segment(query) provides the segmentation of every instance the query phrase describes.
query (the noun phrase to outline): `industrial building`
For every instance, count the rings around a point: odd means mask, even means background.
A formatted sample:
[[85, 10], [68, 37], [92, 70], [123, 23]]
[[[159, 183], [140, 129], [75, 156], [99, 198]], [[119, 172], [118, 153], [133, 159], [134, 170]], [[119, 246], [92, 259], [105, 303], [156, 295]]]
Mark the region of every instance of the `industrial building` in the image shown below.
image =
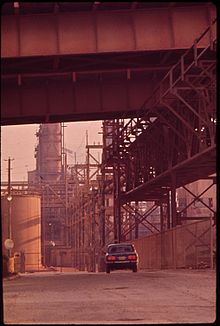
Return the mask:
[[[77, 270], [83, 270], [92, 271], [103, 270], [102, 260], [103, 256], [103, 250], [106, 244], [117, 241], [118, 231], [115, 219], [116, 200], [115, 195], [116, 190], [114, 185], [118, 183], [114, 180], [116, 170], [112, 160], [113, 154], [107, 145], [113, 144], [110, 134], [113, 136], [109, 121], [103, 121], [103, 145], [97, 144], [89, 145], [87, 134], [86, 149], [86, 162], [82, 164], [67, 165], [67, 158], [68, 152], [64, 147], [64, 127], [62, 123], [46, 124], [41, 125], [36, 135], [38, 143], [35, 149], [36, 169], [28, 172], [28, 182], [11, 183], [11, 193], [13, 197], [11, 214], [14, 218], [11, 222], [12, 234], [15, 244], [13, 253], [25, 253], [25, 267], [27, 271], [38, 270], [44, 266], [51, 266], [55, 267], [64, 266], [73, 267]], [[171, 225], [168, 214], [163, 216], [163, 224], [161, 224], [161, 207], [157, 200], [152, 199], [145, 201], [133, 201], [129, 204], [121, 205], [120, 210], [121, 224], [120, 241], [129, 241], [147, 238], [175, 228]], [[200, 221], [209, 221], [212, 216], [212, 210], [216, 211], [216, 190], [212, 180], [199, 180], [187, 186], [190, 192], [182, 187], [178, 188], [176, 201], [178, 210], [184, 213], [176, 225], [184, 225]], [[7, 183], [3, 183], [2, 188], [2, 198], [3, 244], [7, 236], [8, 220]], [[193, 197], [198, 195], [208, 187], [206, 196], [193, 202]], [[121, 191], [125, 186], [125, 178], [120, 177]], [[205, 247], [209, 246], [210, 238], [206, 234]], [[96, 158], [97, 151], [102, 154], [102, 161]], [[3, 245], [3, 252], [7, 252]], [[215, 247], [215, 238], [213, 243]]]
[[[140, 267], [145, 268], [197, 268], [203, 264], [209, 267], [214, 265], [216, 221], [216, 9], [211, 3], [165, 3], [127, 3], [71, 3], [43, 4], [35, 6], [22, 4], [15, 13], [11, 6], [6, 6], [3, 19], [3, 124], [41, 122], [37, 135], [38, 143], [35, 151], [36, 169], [28, 173], [28, 182], [21, 184], [2, 184], [2, 196], [7, 199], [9, 195], [24, 196], [27, 203], [34, 194], [40, 198], [40, 220], [41, 248], [38, 252], [42, 266], [69, 266], [81, 270], [94, 271], [103, 270], [103, 250], [109, 242], [134, 241], [140, 256]], [[64, 121], [89, 120], [102, 120], [103, 143], [90, 145], [87, 136], [85, 164], [67, 165], [67, 152], [64, 147]], [[30, 18], [33, 14], [45, 29], [34, 29]], [[15, 244], [16, 250], [29, 252], [29, 248], [20, 244]], [[36, 37], [31, 39], [27, 31], [29, 26]], [[48, 43], [43, 42], [42, 32], [49, 36]], [[23, 32], [17, 39], [17, 25]], [[99, 151], [101, 159], [96, 158], [93, 151]], [[38, 58], [34, 67], [31, 61], [33, 57]], [[115, 25], [120, 25], [119, 33], [115, 33]], [[76, 22], [83, 25], [81, 29], [75, 26]], [[8, 32], [6, 27], [9, 21], [11, 28]], [[32, 212], [28, 213], [28, 222], [32, 217]], [[28, 241], [28, 233], [21, 235]], [[19, 22], [14, 18], [19, 11]], [[19, 231], [20, 225], [11, 225]], [[21, 35], [27, 43], [20, 42]], [[115, 35], [111, 42], [105, 41]], [[36, 250], [33, 242], [33, 254]]]

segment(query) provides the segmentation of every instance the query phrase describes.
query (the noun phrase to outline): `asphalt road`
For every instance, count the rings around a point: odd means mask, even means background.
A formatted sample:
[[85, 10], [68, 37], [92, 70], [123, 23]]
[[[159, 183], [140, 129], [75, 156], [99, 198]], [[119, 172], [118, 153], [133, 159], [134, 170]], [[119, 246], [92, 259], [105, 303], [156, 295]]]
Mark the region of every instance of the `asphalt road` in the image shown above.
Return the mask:
[[51, 272], [41, 272], [30, 274], [22, 274], [16, 279], [3, 281], [3, 295], [4, 323], [9, 324], [29, 323], [34, 324], [122, 324], [175, 323], [207, 323], [215, 321], [216, 311], [216, 279], [215, 270], [164, 270], [162, 271], [140, 271], [136, 274], [129, 271], [114, 271], [109, 274], [101, 273], [73, 272], [69, 273]]

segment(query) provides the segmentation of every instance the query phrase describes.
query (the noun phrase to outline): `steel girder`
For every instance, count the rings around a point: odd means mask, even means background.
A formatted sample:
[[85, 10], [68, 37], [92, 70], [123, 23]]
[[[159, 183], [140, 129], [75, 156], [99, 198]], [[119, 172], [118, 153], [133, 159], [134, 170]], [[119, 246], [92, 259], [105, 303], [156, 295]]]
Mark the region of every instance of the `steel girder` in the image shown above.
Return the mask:
[[[109, 171], [109, 167], [112, 167], [111, 174], [111, 180], [105, 183], [105, 193], [111, 193], [113, 200], [113, 213], [114, 217], [113, 222], [110, 227], [110, 231], [114, 234], [114, 239], [119, 242], [128, 240], [133, 238], [137, 238], [141, 226], [143, 226], [151, 232], [160, 232], [147, 218], [155, 211], [155, 209], [159, 206], [152, 203], [152, 207], [147, 209], [146, 207], [143, 213], [143, 206], [141, 210], [138, 203], [132, 205], [135, 203], [127, 204], [123, 204], [121, 201], [121, 197], [126, 179], [129, 179], [129, 175], [125, 168], [126, 157], [124, 157], [124, 154], [121, 149], [121, 144], [119, 140], [119, 134], [124, 125], [124, 121], [120, 120], [108, 121], [103, 121], [103, 162], [102, 167], [103, 171]], [[105, 215], [105, 222], [107, 225], [107, 220]]]
[[[143, 214], [141, 214], [138, 210], [138, 205], [136, 205], [135, 209], [132, 205], [127, 203], [128, 204], [123, 205], [123, 209], [127, 211], [133, 215], [133, 221], [129, 221], [129, 227], [127, 227], [126, 223], [123, 227], [123, 229], [122, 236], [126, 237], [126, 235], [132, 231], [136, 226], [136, 223], [140, 224], [140, 223], [144, 225], [151, 233], [158, 232], [160, 232], [160, 230], [153, 224], [151, 222], [147, 220], [147, 218], [158, 206], [155, 204], [154, 204]], [[137, 218], [137, 222], [136, 220]]]
[[[198, 194], [197, 195], [185, 186], [183, 186], [183, 189], [187, 191], [192, 197], [192, 198], [189, 203], [185, 203], [187, 204], [181, 206], [181, 207], [178, 211], [178, 223], [182, 224], [181, 223], [183, 220], [210, 219], [210, 216], [213, 223], [213, 227], [216, 223], [216, 213], [215, 209], [212, 209], [210, 203], [209, 204], [205, 203], [205, 202], [202, 196], [212, 188], [216, 185], [216, 176], [211, 176], [207, 178], [209, 180], [213, 182], [211, 183], [205, 187], [204, 186], [204, 190]], [[189, 214], [187, 214], [187, 209], [191, 206], [197, 202], [198, 202], [203, 206], [201, 207], [206, 208], [207, 212], [201, 216], [189, 216]]]
[[[19, 8], [7, 8], [3, 11], [2, 28], [2, 124], [11, 124], [101, 119], [114, 118], [122, 115], [133, 116], [149, 92], [156, 73], [156, 83], [177, 59], [182, 52], [189, 44], [190, 40], [206, 26], [215, 15], [215, 8], [212, 4], [191, 5], [165, 4], [154, 5], [147, 3], [143, 5], [139, 3], [131, 8], [127, 2], [125, 6], [114, 5], [107, 7], [102, 3], [96, 7], [103, 9], [97, 12], [88, 4], [79, 5], [71, 3], [68, 14], [66, 5], [54, 3], [54, 7], [47, 4], [35, 5], [19, 3]], [[203, 39], [202, 47], [207, 43], [207, 39]], [[214, 28], [210, 37], [216, 36]], [[114, 34], [118, 21], [120, 26]], [[187, 27], [184, 21], [187, 14]], [[190, 33], [185, 29], [190, 28]], [[149, 72], [153, 73], [146, 76]]]
[[109, 131], [109, 142], [104, 151], [104, 157], [107, 165], [112, 166], [115, 161], [119, 162], [122, 182], [119, 195], [121, 205], [134, 201], [155, 200], [160, 201], [162, 207], [169, 191], [171, 196], [171, 206], [172, 226], [175, 226], [178, 220], [175, 197], [176, 188], [208, 176], [216, 172], [216, 102], [216, 39], [212, 38], [209, 45], [201, 50], [198, 46], [202, 41], [216, 25], [216, 19], [212, 24], [200, 37], [196, 39], [192, 47], [181, 57], [179, 61], [162, 80], [149, 99], [143, 105], [136, 118], [132, 118], [126, 124], [122, 118], [118, 123], [112, 122]]
[[[121, 131], [120, 138], [124, 153], [130, 157], [127, 167], [128, 172], [133, 170], [136, 171], [134, 178], [130, 177], [126, 189], [128, 191], [151, 179], [156, 177], [162, 173], [197, 154], [201, 154], [210, 148], [215, 148], [216, 110], [216, 85], [215, 51], [212, 50], [215, 40], [205, 49], [198, 51], [197, 45], [206, 34], [205, 32], [181, 58], [179, 62], [174, 66], [161, 82], [151, 98], [145, 104], [142, 111], [143, 116], [139, 118], [131, 119], [124, 127]], [[209, 174], [213, 173], [214, 164], [211, 164]], [[205, 176], [208, 172], [204, 170]], [[190, 78], [190, 84], [187, 83]]]
[[174, 7], [162, 8], [154, 8], [138, 10], [106, 11], [80, 11], [64, 13], [58, 11], [53, 13], [35, 14], [22, 14], [19, 10], [16, 14], [6, 15], [2, 16], [2, 58], [58, 55], [56, 56], [80, 54], [111, 52], [146, 51], [158, 49], [173, 49], [188, 48], [191, 44], [196, 36], [206, 27], [215, 16], [215, 7], [208, 3], [204, 5], [192, 6], [188, 5], [183, 8]]
[[72, 74], [44, 77], [45, 76], [19, 78], [15, 77], [5, 79], [2, 83], [1, 95], [1, 121], [2, 125], [9, 124], [23, 123], [40, 122], [70, 121], [85, 120], [98, 120], [101, 118], [105, 119], [123, 114], [129, 116], [135, 113], [141, 105], [144, 100], [146, 95], [150, 95], [152, 91], [152, 74], [148, 73], [144, 75], [140, 73], [128, 80], [126, 71], [115, 73], [111, 72], [104, 74], [95, 74], [89, 75], [76, 81], [72, 78]]

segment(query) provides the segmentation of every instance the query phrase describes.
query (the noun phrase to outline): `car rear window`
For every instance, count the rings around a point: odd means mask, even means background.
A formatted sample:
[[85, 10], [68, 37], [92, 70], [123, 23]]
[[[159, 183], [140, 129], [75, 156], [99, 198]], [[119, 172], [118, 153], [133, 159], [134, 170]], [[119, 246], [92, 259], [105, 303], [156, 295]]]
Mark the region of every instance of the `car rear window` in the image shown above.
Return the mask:
[[128, 246], [112, 246], [108, 248], [108, 252], [110, 253], [114, 253], [127, 252], [133, 252], [134, 250], [132, 246], [130, 245], [126, 245]]

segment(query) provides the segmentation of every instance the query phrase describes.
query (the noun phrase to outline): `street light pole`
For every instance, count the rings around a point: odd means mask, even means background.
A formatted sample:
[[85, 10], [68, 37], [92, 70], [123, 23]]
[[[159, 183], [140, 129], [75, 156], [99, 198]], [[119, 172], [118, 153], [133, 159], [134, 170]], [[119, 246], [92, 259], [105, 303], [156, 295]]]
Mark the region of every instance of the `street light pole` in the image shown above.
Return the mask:
[[[8, 193], [7, 197], [8, 207], [8, 239], [12, 240], [11, 220], [11, 202], [12, 198], [11, 193], [11, 161], [14, 160], [9, 157], [8, 160]], [[11, 249], [8, 249], [8, 256], [10, 259], [11, 255]]]
[[[11, 239], [11, 199], [10, 201], [11, 196], [9, 195], [7, 199], [8, 201], [8, 239]], [[8, 256], [10, 259], [11, 255], [11, 249], [8, 249]]]

